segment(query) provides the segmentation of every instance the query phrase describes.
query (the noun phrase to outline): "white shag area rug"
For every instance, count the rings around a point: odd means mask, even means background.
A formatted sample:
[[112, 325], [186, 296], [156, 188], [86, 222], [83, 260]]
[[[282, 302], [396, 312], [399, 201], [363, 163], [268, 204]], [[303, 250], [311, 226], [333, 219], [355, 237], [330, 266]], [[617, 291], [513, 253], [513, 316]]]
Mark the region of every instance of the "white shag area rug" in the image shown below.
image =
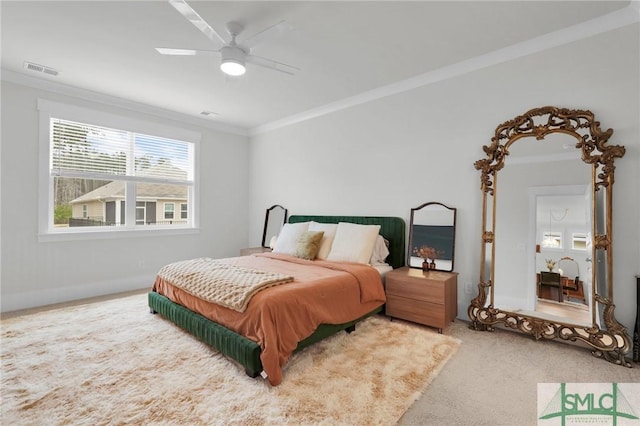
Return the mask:
[[2, 321], [1, 362], [1, 422], [8, 425], [72, 424], [101, 425], [141, 424], [240, 425], [393, 425], [419, 396], [458, 348], [460, 341], [427, 328], [375, 316], [361, 322], [351, 334], [341, 332], [294, 355], [285, 368], [283, 384], [273, 388], [262, 378], [252, 379], [245, 375], [244, 369], [158, 315], [150, 315], [145, 294], [28, 315]]

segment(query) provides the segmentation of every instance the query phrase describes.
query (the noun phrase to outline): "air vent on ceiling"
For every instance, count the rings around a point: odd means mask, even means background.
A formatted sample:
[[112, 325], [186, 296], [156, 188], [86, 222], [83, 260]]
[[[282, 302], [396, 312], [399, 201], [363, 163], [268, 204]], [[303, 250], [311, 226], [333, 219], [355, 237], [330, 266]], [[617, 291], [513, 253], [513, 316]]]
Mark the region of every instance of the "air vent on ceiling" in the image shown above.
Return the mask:
[[219, 114], [215, 112], [211, 111], [204, 111], [200, 112], [200, 115], [207, 116], [218, 116]]
[[25, 61], [24, 64], [24, 68], [31, 71], [42, 73], [54, 76], [57, 76], [59, 73], [59, 71], [49, 67], [32, 63]]

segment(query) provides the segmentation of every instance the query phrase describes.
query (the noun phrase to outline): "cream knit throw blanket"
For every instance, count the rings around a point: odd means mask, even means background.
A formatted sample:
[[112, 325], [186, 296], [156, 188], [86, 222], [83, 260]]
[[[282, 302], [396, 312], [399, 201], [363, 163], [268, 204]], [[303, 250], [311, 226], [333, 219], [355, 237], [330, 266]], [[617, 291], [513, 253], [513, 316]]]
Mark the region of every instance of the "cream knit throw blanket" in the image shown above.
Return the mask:
[[165, 266], [159, 271], [158, 276], [192, 295], [202, 299], [240, 312], [244, 312], [252, 296], [259, 291], [269, 287], [294, 281], [294, 277], [276, 273], [254, 270], [229, 264], [209, 258], [200, 258], [173, 263]]

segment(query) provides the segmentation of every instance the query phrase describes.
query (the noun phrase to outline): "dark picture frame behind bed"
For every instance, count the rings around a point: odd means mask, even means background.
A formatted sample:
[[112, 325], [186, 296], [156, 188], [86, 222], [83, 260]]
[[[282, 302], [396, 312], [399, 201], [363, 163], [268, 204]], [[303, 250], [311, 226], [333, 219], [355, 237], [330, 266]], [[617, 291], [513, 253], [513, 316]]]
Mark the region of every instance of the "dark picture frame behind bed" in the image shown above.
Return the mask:
[[270, 242], [272, 238], [277, 237], [287, 220], [287, 216], [288, 210], [280, 205], [276, 204], [266, 209], [262, 240], [261, 245], [265, 248], [270, 247]]

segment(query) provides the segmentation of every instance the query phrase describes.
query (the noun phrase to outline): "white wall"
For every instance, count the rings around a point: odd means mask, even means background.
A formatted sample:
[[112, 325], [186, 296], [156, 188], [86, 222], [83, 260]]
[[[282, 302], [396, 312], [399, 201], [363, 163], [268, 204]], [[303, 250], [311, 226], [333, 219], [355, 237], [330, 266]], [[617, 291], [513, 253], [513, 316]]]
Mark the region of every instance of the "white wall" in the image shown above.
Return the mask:
[[[151, 288], [157, 272], [165, 263], [201, 256], [220, 257], [235, 256], [247, 243], [248, 199], [248, 137], [214, 130], [107, 105], [2, 81], [2, 134], [1, 279], [2, 312], [141, 288]], [[156, 123], [170, 125], [201, 133], [200, 154], [200, 232], [192, 235], [141, 237], [80, 241], [38, 242], [38, 97]]]
[[611, 143], [626, 145], [626, 157], [616, 162], [616, 183], [614, 191], [614, 276], [617, 319], [630, 328], [635, 319], [635, 275], [640, 273], [640, 192], [638, 188], [640, 163], [639, 94], [639, 25], [627, 27], [413, 90], [391, 96], [252, 137], [251, 152], [250, 244], [259, 244], [265, 207], [278, 203], [288, 208], [290, 214], [341, 214], [401, 216], [408, 222], [410, 209], [427, 201], [439, 201], [459, 209], [456, 248], [456, 269], [459, 273], [458, 316], [464, 318], [472, 294], [465, 291], [466, 284], [477, 283], [479, 274], [481, 197], [479, 172], [472, 166], [475, 161], [485, 157], [481, 147], [489, 142], [497, 125], [533, 108], [548, 105], [592, 110], [603, 127], [616, 130]]

